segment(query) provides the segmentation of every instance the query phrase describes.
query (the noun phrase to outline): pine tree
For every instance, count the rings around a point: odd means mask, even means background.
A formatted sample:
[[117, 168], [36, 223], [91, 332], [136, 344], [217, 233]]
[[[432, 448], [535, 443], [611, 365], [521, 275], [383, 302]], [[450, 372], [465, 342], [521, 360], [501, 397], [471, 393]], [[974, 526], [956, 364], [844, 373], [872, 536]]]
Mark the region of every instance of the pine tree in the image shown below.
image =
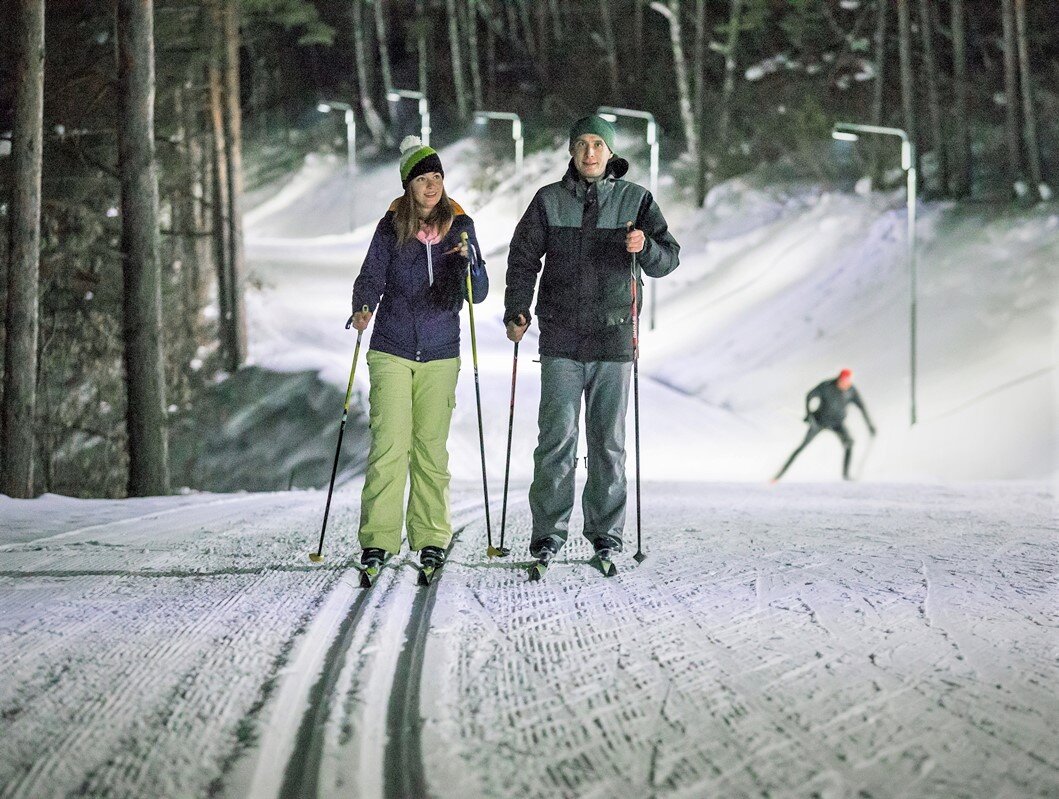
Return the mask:
[[970, 134], [969, 135], [966, 30], [964, 10], [964, 0], [951, 0], [951, 26], [953, 46], [953, 94], [954, 98], [952, 118], [953, 124], [953, 194], [959, 198], [970, 193], [972, 184]]
[[118, 76], [119, 85], [118, 162], [121, 184], [122, 253], [124, 338], [127, 391], [126, 417], [129, 457], [129, 494], [135, 496], [168, 494], [167, 436], [161, 312], [161, 286], [158, 220], [158, 185], [154, 143], [154, 104], [155, 86], [152, 0], [117, 0]]
[[42, 170], [45, 31], [44, 0], [20, 0], [15, 16], [15, 115], [12, 141], [13, 185], [11, 204], [4, 375], [3, 430], [3, 477], [1, 491], [12, 497], [25, 498], [34, 495], [33, 467], [34, 463], [38, 328], [41, 188]]

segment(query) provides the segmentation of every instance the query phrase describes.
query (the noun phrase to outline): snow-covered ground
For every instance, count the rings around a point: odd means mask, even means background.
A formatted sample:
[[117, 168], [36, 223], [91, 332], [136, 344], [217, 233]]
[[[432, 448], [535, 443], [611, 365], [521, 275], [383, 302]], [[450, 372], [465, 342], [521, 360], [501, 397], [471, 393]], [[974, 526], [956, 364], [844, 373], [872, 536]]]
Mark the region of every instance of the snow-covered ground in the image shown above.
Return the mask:
[[[532, 338], [521, 348], [506, 561], [486, 559], [471, 355], [466, 350], [452, 443], [454, 521], [460, 530], [444, 577], [430, 590], [417, 589], [403, 554], [366, 594], [355, 585], [359, 477], [342, 482], [332, 507], [325, 567], [310, 566], [325, 495], [319, 490], [98, 501], [54, 497], [0, 503], [0, 797], [533, 796], [1053, 796], [1059, 793], [1059, 527], [1056, 502], [1055, 264], [1059, 258], [1059, 212], [1049, 205], [1017, 214], [990, 208], [926, 207], [920, 232], [920, 425], [908, 429], [907, 294], [899, 197], [859, 197], [802, 185], [760, 186], [748, 178], [716, 188], [703, 212], [682, 207], [665, 184], [662, 203], [684, 248], [681, 268], [658, 287], [658, 328], [644, 335], [641, 376], [646, 562], [620, 556], [621, 574], [607, 581], [585, 565], [587, 545], [576, 536], [541, 584], [525, 582], [526, 504], [539, 384]], [[399, 187], [394, 164], [362, 175], [352, 199], [339, 162], [314, 158], [300, 175], [247, 215], [253, 291], [249, 296], [252, 359], [263, 370], [311, 372], [344, 391], [353, 349], [345, 298], [375, 221]], [[494, 536], [498, 531], [512, 353], [500, 327], [505, 249], [521, 199], [509, 178], [486, 190], [468, 140], [444, 151], [449, 192], [473, 214], [490, 264], [493, 292], [476, 315]], [[800, 438], [803, 393], [849, 364], [881, 430], [875, 446], [857, 448], [862, 483], [838, 482], [840, 447], [832, 440], [813, 443], [780, 486], [764, 483]], [[278, 443], [323, 440], [318, 413], [286, 421]], [[539, 154], [526, 160], [534, 186], [561, 175], [564, 157]], [[261, 471], [295, 470], [308, 453], [260, 462]], [[211, 454], [212, 468], [224, 471], [224, 450]]]
[[[326, 568], [311, 567], [306, 559], [323, 498], [318, 491], [201, 498], [174, 511], [174, 500], [151, 500], [91, 528], [82, 525], [97, 503], [45, 497], [35, 502], [52, 535], [3, 547], [0, 583], [4, 611], [0, 628], [0, 796], [420, 796], [393, 781], [413, 771], [436, 797], [673, 796], [1054, 796], [1059, 784], [1059, 702], [1055, 698], [1059, 585], [1054, 494], [1034, 483], [917, 486], [908, 484], [809, 485], [647, 484], [645, 509], [648, 558], [639, 568], [622, 555], [620, 575], [607, 581], [587, 566], [588, 544], [576, 538], [542, 583], [526, 583], [521, 549], [508, 561], [488, 561], [475, 485], [454, 493], [455, 518], [463, 528], [429, 610], [404, 558], [384, 573], [355, 618], [348, 616], [360, 592], [353, 569], [357, 481], [338, 497]], [[524, 544], [530, 522], [524, 501], [510, 508], [509, 542]], [[429, 612], [420, 661], [406, 656], [406, 630]], [[414, 763], [403, 748], [408, 718], [420, 719]], [[303, 731], [306, 709], [314, 715], [317, 740]], [[413, 688], [419, 693], [410, 715], [403, 701]]]

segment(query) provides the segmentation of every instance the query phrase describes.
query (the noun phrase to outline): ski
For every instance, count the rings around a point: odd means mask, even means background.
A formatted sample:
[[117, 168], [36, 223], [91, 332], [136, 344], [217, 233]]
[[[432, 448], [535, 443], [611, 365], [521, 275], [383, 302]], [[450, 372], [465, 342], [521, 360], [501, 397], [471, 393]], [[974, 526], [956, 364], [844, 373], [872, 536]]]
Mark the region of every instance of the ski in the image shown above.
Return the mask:
[[603, 549], [596, 552], [594, 556], [590, 559], [589, 563], [599, 570], [605, 577], [611, 577], [616, 575], [618, 571], [616, 566], [611, 559], [611, 551]]

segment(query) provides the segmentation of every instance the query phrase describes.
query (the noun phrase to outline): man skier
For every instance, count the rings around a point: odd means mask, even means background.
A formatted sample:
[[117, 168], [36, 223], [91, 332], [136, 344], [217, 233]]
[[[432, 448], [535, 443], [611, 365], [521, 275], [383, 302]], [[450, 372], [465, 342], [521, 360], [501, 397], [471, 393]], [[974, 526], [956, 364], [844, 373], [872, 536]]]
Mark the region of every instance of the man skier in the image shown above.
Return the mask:
[[[856, 405], [863, 415], [871, 435], [875, 437], [876, 431], [863, 402], [853, 383], [853, 371], [847, 368], [841, 370], [837, 378], [822, 382], [806, 395], [806, 420], [809, 424], [809, 428], [803, 441], [794, 451], [772, 482], [777, 482], [784, 474], [796, 458], [820, 431], [827, 429], [834, 431], [841, 441], [844, 449], [843, 464], [843, 479], [848, 480], [852, 479], [849, 473], [853, 444], [853, 440], [845, 425], [847, 406], [851, 403]], [[812, 404], [816, 399], [816, 407]]]
[[[536, 312], [540, 327], [541, 389], [538, 445], [534, 453], [534, 475], [529, 494], [532, 518], [531, 555], [544, 561], [558, 552], [567, 540], [575, 490], [574, 481], [580, 407], [584, 395], [587, 444], [587, 481], [582, 498], [584, 533], [602, 559], [621, 549], [626, 509], [625, 428], [633, 357], [632, 254], [643, 272], [658, 279], [677, 268], [679, 249], [653, 196], [643, 187], [621, 179], [628, 170], [628, 162], [614, 154], [615, 127], [599, 116], [587, 116], [574, 123], [569, 138], [571, 161], [562, 180], [539, 189], [517, 226], [511, 243], [506, 280], [504, 320], [509, 340], [519, 343], [531, 322], [530, 307], [540, 273]], [[642, 297], [642, 281], [636, 296]]]

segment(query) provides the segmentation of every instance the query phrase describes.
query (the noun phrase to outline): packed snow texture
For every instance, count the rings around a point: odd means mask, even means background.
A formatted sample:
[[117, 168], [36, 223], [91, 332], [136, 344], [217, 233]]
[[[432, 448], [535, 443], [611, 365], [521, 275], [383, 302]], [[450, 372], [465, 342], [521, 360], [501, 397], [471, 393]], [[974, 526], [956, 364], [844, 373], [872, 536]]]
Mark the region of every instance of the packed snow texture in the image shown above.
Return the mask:
[[[575, 534], [542, 583], [526, 583], [524, 548], [530, 523], [524, 500], [512, 503], [506, 534], [516, 553], [508, 560], [488, 561], [476, 486], [458, 486], [453, 499], [460, 534], [438, 588], [420, 673], [396, 671], [417, 590], [405, 554], [385, 570], [338, 661], [324, 662], [358, 589], [352, 559], [359, 481], [336, 497], [325, 568], [306, 561], [324, 496], [318, 491], [146, 501], [89, 529], [80, 525], [98, 502], [47, 497], [34, 501], [51, 535], [2, 547], [0, 642], [0, 797], [107, 796], [274, 796], [303, 759], [294, 755], [301, 720], [322, 670], [333, 671], [333, 691], [323, 698], [317, 796], [394, 796], [384, 785], [391, 686], [415, 679], [419, 687], [421, 763], [430, 794], [437, 797], [670, 796], [1054, 796], [1059, 784], [1059, 702], [1055, 697], [1059, 585], [1055, 495], [1041, 483], [998, 483], [957, 486], [896, 484], [747, 486], [648, 483], [644, 490], [647, 561], [636, 567], [628, 552], [618, 557], [620, 575], [607, 580], [586, 563], [590, 547]], [[5, 531], [13, 502], [0, 506]]]
[[[1054, 343], [1059, 216], [1051, 205], [1027, 211], [926, 205], [920, 228], [920, 424], [908, 429], [908, 289], [901, 196], [847, 195], [801, 184], [768, 185], [749, 177], [717, 186], [702, 211], [679, 203], [670, 180], [661, 201], [682, 248], [682, 266], [657, 289], [657, 329], [644, 331], [641, 367], [645, 563], [636, 567], [628, 547], [610, 580], [591, 570], [576, 509], [570, 542], [541, 584], [526, 583], [527, 506], [539, 381], [533, 334], [520, 351], [507, 541], [511, 558], [488, 561], [468, 331], [450, 452], [456, 544], [436, 590], [418, 590], [407, 553], [393, 560], [367, 595], [355, 586], [360, 479], [345, 469], [332, 507], [322, 568], [310, 565], [326, 497], [322, 490], [95, 501], [55, 497], [0, 502], [0, 797], [119, 796], [401, 796], [404, 777], [434, 796], [1055, 796], [1059, 791], [1059, 612]], [[341, 163], [314, 158], [294, 180], [248, 214], [251, 354], [260, 370], [315, 374], [342, 393], [349, 377], [354, 338], [344, 327], [350, 286], [378, 216], [399, 190], [396, 165], [365, 171], [351, 194]], [[560, 177], [563, 153], [527, 157], [525, 190], [501, 171], [483, 182], [470, 140], [443, 151], [448, 191], [474, 215], [494, 285], [476, 315], [493, 537], [497, 541], [512, 359], [500, 322], [507, 240], [534, 187]], [[801, 437], [804, 392], [848, 364], [880, 430], [872, 445], [855, 417], [857, 484], [839, 483], [841, 448], [821, 435], [777, 487], [764, 484]], [[284, 456], [250, 458], [264, 476], [320, 464], [319, 446], [338, 430], [298, 384], [286, 394], [309, 406], [271, 439]], [[211, 434], [210, 469], [235, 476], [248, 468], [239, 435], [268, 441], [276, 407], [248, 395], [231, 428]], [[363, 407], [368, 374], [360, 364], [355, 411]]]

